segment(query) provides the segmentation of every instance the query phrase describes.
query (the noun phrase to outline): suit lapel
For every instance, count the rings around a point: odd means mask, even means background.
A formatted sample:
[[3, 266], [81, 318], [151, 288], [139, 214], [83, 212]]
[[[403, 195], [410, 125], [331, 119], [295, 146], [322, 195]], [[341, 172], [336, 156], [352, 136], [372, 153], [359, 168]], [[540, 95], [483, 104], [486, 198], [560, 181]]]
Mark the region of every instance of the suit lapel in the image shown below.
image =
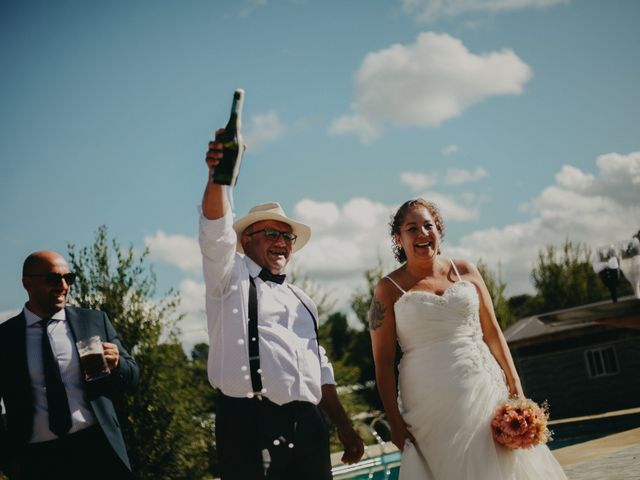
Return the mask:
[[28, 365], [26, 342], [26, 319], [23, 311], [19, 315], [8, 320], [2, 326], [2, 332], [0, 336], [0, 357], [2, 364], [0, 368], [0, 381], [7, 382], [3, 386], [6, 390], [5, 407], [10, 404], [11, 412], [7, 412], [7, 416], [11, 416], [11, 422], [13, 426], [12, 439], [21, 445], [29, 441], [33, 427], [33, 393]]
[[30, 391], [30, 376], [28, 368], [28, 364], [26, 346], [26, 319], [23, 311], [19, 315], [8, 321], [7, 326], [11, 328], [6, 337], [7, 342], [3, 343], [10, 357], [8, 365], [12, 365], [16, 366], [16, 381], [23, 385], [28, 385]]
[[82, 321], [79, 316], [75, 309], [69, 307], [65, 307], [66, 319], [69, 325], [71, 331], [74, 338], [74, 342], [77, 342], [80, 338], [80, 340], [89, 338], [91, 336], [87, 328], [88, 324]]

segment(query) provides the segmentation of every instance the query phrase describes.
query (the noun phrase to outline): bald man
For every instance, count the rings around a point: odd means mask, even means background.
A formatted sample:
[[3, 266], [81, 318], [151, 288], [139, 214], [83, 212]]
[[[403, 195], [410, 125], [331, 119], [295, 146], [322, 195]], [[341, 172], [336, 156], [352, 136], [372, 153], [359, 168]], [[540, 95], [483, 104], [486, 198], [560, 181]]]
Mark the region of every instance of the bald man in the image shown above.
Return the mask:
[[[68, 292], [75, 279], [64, 258], [54, 251], [39, 251], [28, 256], [23, 264], [22, 283], [28, 294], [28, 301], [20, 314], [0, 324], [0, 395], [5, 407], [4, 421], [0, 422], [0, 463], [12, 479], [27, 480], [49, 478], [131, 478], [131, 468], [113, 402], [115, 397], [134, 388], [138, 382], [139, 370], [134, 360], [123, 347], [113, 326], [104, 312], [66, 306]], [[100, 380], [86, 381], [82, 372], [76, 342], [97, 335], [101, 339], [110, 373]]]

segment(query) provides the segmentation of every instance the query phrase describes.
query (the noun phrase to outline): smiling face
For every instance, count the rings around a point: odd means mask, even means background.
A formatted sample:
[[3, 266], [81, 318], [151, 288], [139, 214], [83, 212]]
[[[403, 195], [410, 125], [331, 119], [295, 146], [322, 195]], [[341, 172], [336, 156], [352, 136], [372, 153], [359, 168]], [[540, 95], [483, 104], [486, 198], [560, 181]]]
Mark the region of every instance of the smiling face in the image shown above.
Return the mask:
[[49, 317], [61, 309], [65, 306], [70, 286], [62, 277], [60, 281], [54, 284], [49, 283], [43, 275], [50, 273], [57, 273], [63, 275], [69, 273], [69, 269], [66, 260], [61, 256], [54, 252], [39, 252], [34, 255], [33, 260], [23, 273], [23, 286], [27, 290], [29, 298], [28, 307], [32, 312], [43, 318]]
[[267, 269], [274, 274], [282, 274], [291, 256], [292, 243], [288, 241], [280, 234], [276, 240], [269, 239], [262, 230], [266, 228], [282, 232], [292, 232], [291, 226], [283, 222], [271, 220], [267, 220], [254, 223], [248, 227], [242, 235], [241, 242], [245, 254], [261, 267]]
[[423, 206], [417, 206], [408, 210], [400, 227], [400, 232], [395, 235], [395, 240], [403, 249], [407, 257], [407, 261], [425, 259], [435, 259], [439, 252], [440, 248], [440, 234], [433, 218], [431, 214], [427, 208]]

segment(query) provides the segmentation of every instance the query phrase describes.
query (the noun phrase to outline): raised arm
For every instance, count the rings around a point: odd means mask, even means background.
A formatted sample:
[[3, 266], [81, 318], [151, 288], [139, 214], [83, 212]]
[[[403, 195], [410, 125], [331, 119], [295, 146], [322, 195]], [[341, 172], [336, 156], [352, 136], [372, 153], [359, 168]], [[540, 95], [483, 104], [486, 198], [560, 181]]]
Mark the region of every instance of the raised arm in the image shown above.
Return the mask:
[[217, 141], [218, 137], [225, 129], [220, 129], [216, 131], [216, 141], [209, 142], [209, 148], [206, 155], [206, 161], [208, 168], [207, 184], [204, 193], [202, 203], [202, 212], [204, 217], [210, 220], [215, 220], [223, 217], [229, 207], [226, 198], [226, 186], [213, 183], [211, 181], [212, 172], [214, 167], [217, 166], [222, 158], [222, 143]]
[[476, 266], [468, 262], [455, 263], [460, 269], [461, 273], [466, 272], [466, 274], [474, 284], [478, 292], [480, 301], [479, 314], [483, 335], [483, 339], [505, 374], [508, 389], [511, 395], [517, 395], [524, 399], [524, 395], [520, 380], [508, 346], [497, 320], [490, 294], [482, 277]]
[[407, 439], [413, 442], [414, 439], [400, 413], [397, 400], [397, 384], [395, 370], [395, 366], [397, 338], [394, 312], [393, 307], [398, 295], [392, 288], [388, 280], [382, 279], [377, 285], [369, 312], [370, 331], [375, 368], [376, 383], [391, 429], [391, 440], [402, 451]]

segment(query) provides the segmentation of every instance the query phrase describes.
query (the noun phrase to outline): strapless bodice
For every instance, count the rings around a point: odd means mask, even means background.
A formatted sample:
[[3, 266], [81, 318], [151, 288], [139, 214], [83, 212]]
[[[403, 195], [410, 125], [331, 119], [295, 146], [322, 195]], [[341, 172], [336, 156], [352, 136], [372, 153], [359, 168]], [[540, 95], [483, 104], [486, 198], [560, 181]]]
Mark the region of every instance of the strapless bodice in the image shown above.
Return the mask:
[[405, 354], [416, 348], [422, 348], [439, 341], [450, 341], [454, 337], [467, 337], [475, 339], [482, 336], [479, 318], [479, 298], [474, 284], [468, 281], [460, 280], [446, 289], [442, 295], [421, 291], [408, 291], [395, 303], [394, 308], [398, 339], [402, 349]]
[[445, 368], [462, 378], [481, 372], [488, 374], [495, 388], [505, 389], [504, 375], [484, 341], [479, 316], [479, 298], [475, 285], [469, 281], [461, 280], [448, 287], [442, 295], [421, 291], [408, 291], [394, 305], [397, 335], [403, 354], [400, 366], [401, 376], [408, 370], [421, 369], [423, 372]]

